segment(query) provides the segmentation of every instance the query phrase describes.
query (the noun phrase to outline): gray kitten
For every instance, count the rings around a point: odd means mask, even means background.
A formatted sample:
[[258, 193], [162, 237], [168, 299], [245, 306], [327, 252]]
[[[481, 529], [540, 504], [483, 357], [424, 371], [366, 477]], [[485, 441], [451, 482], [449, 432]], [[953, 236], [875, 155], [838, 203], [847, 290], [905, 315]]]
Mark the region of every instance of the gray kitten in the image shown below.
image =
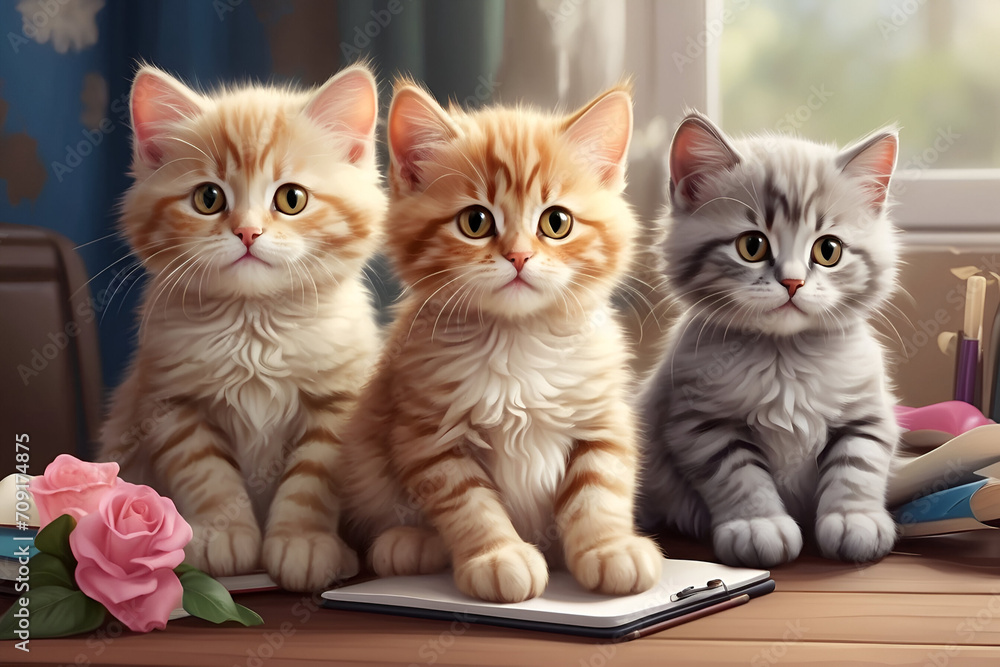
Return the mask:
[[888, 472], [899, 432], [893, 413], [894, 398], [886, 377], [883, 350], [867, 320], [892, 294], [896, 283], [897, 247], [894, 230], [886, 215], [886, 195], [897, 152], [896, 130], [882, 130], [844, 151], [794, 138], [760, 137], [731, 142], [708, 119], [693, 113], [682, 122], [673, 139], [670, 156], [671, 215], [665, 248], [668, 281], [687, 309], [672, 331], [666, 358], [642, 398], [649, 438], [640, 521], [649, 529], [668, 526], [699, 537], [711, 530], [716, 556], [726, 563], [765, 567], [794, 559], [803, 547], [800, 526], [814, 526], [816, 540], [824, 556], [853, 561], [875, 560], [889, 552], [895, 540], [895, 525], [884, 504]]

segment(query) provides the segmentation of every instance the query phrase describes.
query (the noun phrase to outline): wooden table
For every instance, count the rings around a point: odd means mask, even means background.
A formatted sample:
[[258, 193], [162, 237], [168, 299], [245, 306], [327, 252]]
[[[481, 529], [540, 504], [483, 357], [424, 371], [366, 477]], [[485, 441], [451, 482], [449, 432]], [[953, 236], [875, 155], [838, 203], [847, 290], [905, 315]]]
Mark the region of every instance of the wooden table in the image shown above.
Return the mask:
[[[267, 667], [295, 664], [428, 665], [528, 665], [598, 667], [626, 665], [796, 665], [901, 664], [937, 667], [964, 665], [1000, 665], [1000, 533], [981, 533], [901, 543], [893, 554], [877, 564], [862, 566], [826, 561], [810, 554], [773, 571], [778, 590], [748, 604], [629, 643], [616, 644], [531, 632], [320, 609], [315, 597], [282, 593], [248, 594], [237, 599], [262, 615], [266, 625], [254, 628], [214, 626], [193, 618], [171, 622], [166, 630], [145, 635], [118, 632], [114, 626], [82, 638], [30, 641], [30, 654], [14, 650], [12, 642], [0, 644], [1, 664], [172, 665]], [[710, 558], [704, 546], [670, 540], [670, 555], [680, 558]]]

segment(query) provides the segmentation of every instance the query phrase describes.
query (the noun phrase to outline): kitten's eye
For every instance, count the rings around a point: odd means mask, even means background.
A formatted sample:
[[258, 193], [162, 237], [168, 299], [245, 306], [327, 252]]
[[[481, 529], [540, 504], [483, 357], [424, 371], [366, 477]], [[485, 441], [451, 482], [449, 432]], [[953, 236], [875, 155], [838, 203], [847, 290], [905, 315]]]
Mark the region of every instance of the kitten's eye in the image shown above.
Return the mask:
[[304, 208], [307, 202], [307, 195], [305, 189], [298, 185], [290, 183], [279, 187], [275, 195], [274, 202], [275, 208], [286, 215], [295, 215], [301, 212]]
[[494, 218], [492, 212], [481, 206], [473, 206], [463, 210], [458, 214], [457, 221], [458, 226], [461, 232], [466, 236], [473, 239], [481, 239], [492, 234], [494, 230]]
[[224, 208], [226, 203], [224, 193], [220, 186], [213, 183], [204, 183], [196, 188], [193, 195], [193, 207], [200, 213], [204, 215], [212, 215], [220, 211]]
[[738, 237], [736, 243], [737, 251], [741, 258], [749, 262], [759, 262], [768, 258], [769, 254], [769, 244], [766, 236], [759, 232], [747, 232]]
[[812, 253], [813, 260], [818, 264], [823, 266], [832, 267], [838, 263], [842, 255], [842, 243], [838, 238], [831, 236], [824, 236], [816, 241], [813, 246]]
[[550, 238], [555, 239], [561, 239], [566, 237], [570, 233], [573, 223], [573, 218], [569, 211], [564, 208], [556, 206], [548, 209], [543, 213], [540, 219], [539, 226], [541, 233]]

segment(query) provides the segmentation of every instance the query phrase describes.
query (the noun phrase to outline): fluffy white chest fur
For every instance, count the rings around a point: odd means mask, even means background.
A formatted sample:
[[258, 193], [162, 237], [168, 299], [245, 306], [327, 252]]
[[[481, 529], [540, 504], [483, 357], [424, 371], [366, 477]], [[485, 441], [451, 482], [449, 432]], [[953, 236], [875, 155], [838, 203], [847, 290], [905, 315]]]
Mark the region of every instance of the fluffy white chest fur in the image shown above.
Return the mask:
[[623, 354], [618, 330], [604, 310], [594, 314], [583, 331], [558, 332], [545, 325], [492, 324], [468, 339], [448, 339], [434, 371], [434, 383], [457, 383], [447, 397], [449, 407], [439, 432], [441, 443], [463, 439], [482, 450], [479, 457], [503, 496], [513, 523], [523, 539], [541, 544], [552, 541], [555, 530], [552, 515], [553, 499], [566, 471], [566, 460], [576, 439], [588, 437], [593, 428], [589, 422], [599, 411], [597, 406], [618, 397]]
[[377, 349], [378, 333], [371, 317], [358, 316], [372, 311], [367, 294], [359, 284], [355, 289], [342, 288], [334, 295], [318, 303], [226, 303], [200, 316], [173, 314], [171, 322], [148, 328], [148, 339], [142, 342], [142, 361], [154, 365], [158, 371], [149, 375], [155, 383], [154, 396], [168, 398], [180, 395], [195, 399], [207, 418], [231, 437], [234, 453], [248, 482], [263, 478], [267, 484], [247, 484], [252, 494], [255, 489], [266, 503], [281, 472], [285, 447], [301, 435], [307, 427], [305, 409], [300, 400], [301, 390], [320, 396], [348, 388], [355, 390], [364, 382]]

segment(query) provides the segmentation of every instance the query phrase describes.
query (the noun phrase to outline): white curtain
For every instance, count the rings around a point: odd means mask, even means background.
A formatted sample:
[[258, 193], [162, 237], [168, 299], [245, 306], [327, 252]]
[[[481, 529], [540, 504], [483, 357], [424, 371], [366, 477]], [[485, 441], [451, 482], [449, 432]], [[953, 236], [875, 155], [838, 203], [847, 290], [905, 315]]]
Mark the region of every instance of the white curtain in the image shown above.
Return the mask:
[[665, 158], [673, 128], [687, 107], [705, 108], [707, 101], [705, 72], [710, 71], [711, 49], [701, 45], [709, 37], [701, 34], [705, 25], [706, 1], [646, 0], [523, 0], [507, 2], [505, 10], [504, 45], [496, 99], [506, 103], [524, 101], [545, 109], [573, 110], [625, 76], [632, 76], [635, 89], [635, 127], [629, 166], [629, 198], [642, 218], [648, 222], [659, 216], [663, 205], [666, 179]]
[[659, 360], [666, 329], [674, 315], [672, 302], [663, 285], [659, 219], [664, 208], [667, 177], [666, 158], [673, 129], [688, 107], [712, 112], [709, 102], [710, 77], [714, 69], [714, 36], [706, 30], [707, 6], [719, 0], [510, 0], [505, 6], [504, 47], [495, 100], [505, 103], [527, 102], [544, 109], [573, 110], [625, 77], [632, 77], [635, 93], [634, 130], [629, 159], [628, 197], [644, 225], [639, 254], [617, 298], [629, 340], [636, 341], [633, 368], [641, 378]]

